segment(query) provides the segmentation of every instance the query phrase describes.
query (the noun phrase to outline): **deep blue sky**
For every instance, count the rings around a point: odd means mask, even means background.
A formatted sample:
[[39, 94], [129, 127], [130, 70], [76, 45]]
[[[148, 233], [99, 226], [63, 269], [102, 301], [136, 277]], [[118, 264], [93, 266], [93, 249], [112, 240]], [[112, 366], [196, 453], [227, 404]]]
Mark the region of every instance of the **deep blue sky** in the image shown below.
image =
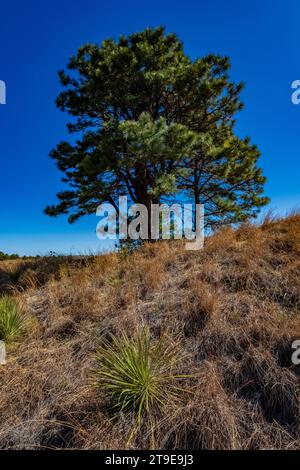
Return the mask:
[[21, 254], [44, 253], [50, 250], [67, 253], [101, 250], [102, 246], [95, 236], [96, 216], [85, 218], [70, 227], [64, 216], [54, 219], [43, 215], [43, 207], [55, 201], [55, 193], [61, 188], [60, 175], [53, 162], [48, 156], [50, 150], [61, 140], [67, 137], [65, 126], [68, 116], [55, 108], [54, 100], [61, 89], [57, 77], [57, 70], [64, 68], [69, 58], [81, 44], [88, 42], [99, 42], [108, 37], [118, 38], [119, 34], [128, 34], [149, 27], [164, 25], [168, 32], [176, 32], [184, 43], [186, 52], [193, 58], [211, 52], [229, 55], [232, 63], [232, 79], [247, 83], [242, 95], [245, 107], [238, 117], [237, 131], [242, 136], [249, 135], [262, 151], [261, 165], [268, 179], [266, 194], [272, 198], [271, 206], [283, 211], [296, 206], [300, 199], [299, 179], [300, 175], [299, 141], [300, 107], [291, 104], [291, 82], [300, 78], [300, 27], [300, 3], [296, 0], [225, 0], [206, 1], [202, 0], [109, 0], [25, 0], [0, 0], [0, 80], [5, 80], [7, 87], [7, 105], [0, 105], [0, 147], [1, 169], [0, 202], [0, 251], [17, 252]]

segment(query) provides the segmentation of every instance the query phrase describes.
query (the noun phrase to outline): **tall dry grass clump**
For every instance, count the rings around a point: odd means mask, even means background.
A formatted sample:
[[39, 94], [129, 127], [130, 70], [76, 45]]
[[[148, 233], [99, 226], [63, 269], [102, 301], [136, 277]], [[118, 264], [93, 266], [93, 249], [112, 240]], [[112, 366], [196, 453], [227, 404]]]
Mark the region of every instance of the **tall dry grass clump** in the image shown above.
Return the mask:
[[0, 368], [0, 415], [0, 448], [72, 448], [95, 449], [151, 448], [166, 449], [300, 449], [300, 366], [292, 362], [293, 341], [300, 338], [300, 215], [293, 214], [283, 219], [268, 217], [261, 226], [244, 223], [239, 229], [227, 228], [218, 231], [207, 238], [204, 249], [197, 252], [187, 252], [179, 241], [146, 244], [137, 251], [78, 259], [42, 259], [8, 266], [0, 263], [0, 292], [15, 293], [39, 327], [34, 335], [30, 335], [9, 350], [7, 365]]

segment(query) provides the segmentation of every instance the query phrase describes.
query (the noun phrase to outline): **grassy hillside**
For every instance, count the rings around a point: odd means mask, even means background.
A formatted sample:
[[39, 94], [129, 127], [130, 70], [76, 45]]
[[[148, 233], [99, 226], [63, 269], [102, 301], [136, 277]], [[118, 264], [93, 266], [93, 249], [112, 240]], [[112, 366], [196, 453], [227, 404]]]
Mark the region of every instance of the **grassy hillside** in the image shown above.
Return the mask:
[[[7, 345], [7, 365], [0, 366], [1, 398], [0, 448], [73, 448], [96, 449], [150, 448], [213, 449], [300, 448], [300, 366], [291, 364], [292, 341], [300, 338], [300, 215], [295, 215], [279, 221], [266, 221], [261, 227], [246, 225], [237, 230], [224, 229], [206, 240], [205, 250], [197, 252], [185, 251], [182, 244], [177, 242], [150, 244], [133, 253], [110, 254], [92, 258], [53, 258], [19, 262], [0, 263], [0, 290], [16, 299], [27, 326], [20, 337]], [[112, 379], [104, 375], [106, 365], [111, 363], [111, 371], [119, 363], [123, 366], [126, 354], [130, 355], [130, 373], [137, 373], [140, 358], [144, 353], [143, 371], [151, 369], [151, 400], [139, 411], [131, 394], [126, 407], [116, 406], [119, 390], [112, 394]], [[135, 398], [141, 392], [139, 375], [134, 385]], [[114, 354], [112, 362], [103, 363], [103, 356], [109, 361], [109, 353]]]

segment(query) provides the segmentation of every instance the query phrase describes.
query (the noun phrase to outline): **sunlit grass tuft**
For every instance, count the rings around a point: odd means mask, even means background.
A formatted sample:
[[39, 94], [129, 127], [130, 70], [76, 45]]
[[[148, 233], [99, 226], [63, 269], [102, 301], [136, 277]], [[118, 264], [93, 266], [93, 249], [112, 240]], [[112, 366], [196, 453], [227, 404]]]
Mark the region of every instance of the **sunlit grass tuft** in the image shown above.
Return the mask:
[[7, 342], [12, 342], [18, 340], [25, 333], [26, 325], [26, 318], [24, 314], [20, 308], [16, 300], [8, 296], [3, 296], [5, 297], [0, 298], [0, 340]]
[[114, 410], [134, 412], [135, 416], [140, 424], [142, 416], [153, 416], [172, 400], [178, 399], [181, 389], [178, 385], [178, 380], [184, 377], [176, 373], [179, 362], [183, 359], [178, 343], [164, 336], [153, 342], [147, 329], [135, 334], [131, 339], [123, 331], [120, 338], [113, 336], [103, 342], [96, 356], [97, 366], [94, 372], [97, 385], [105, 390], [112, 400]]

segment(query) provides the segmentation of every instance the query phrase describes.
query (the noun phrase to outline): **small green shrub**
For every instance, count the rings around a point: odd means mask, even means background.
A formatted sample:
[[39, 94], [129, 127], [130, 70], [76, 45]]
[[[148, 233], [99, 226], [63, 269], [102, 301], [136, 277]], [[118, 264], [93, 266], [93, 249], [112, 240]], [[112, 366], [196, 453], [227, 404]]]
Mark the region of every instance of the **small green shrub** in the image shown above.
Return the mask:
[[111, 398], [115, 409], [134, 412], [140, 424], [142, 416], [153, 416], [164, 406], [177, 399], [181, 390], [177, 385], [179, 379], [185, 377], [175, 373], [178, 364], [183, 358], [178, 343], [165, 336], [152, 342], [148, 330], [144, 330], [130, 338], [123, 332], [120, 338], [111, 335], [108, 340], [104, 340], [96, 356], [97, 366], [94, 372], [97, 385], [105, 390]]
[[17, 340], [24, 334], [25, 330], [25, 316], [15, 299], [8, 296], [3, 296], [5, 297], [0, 298], [0, 340], [7, 342], [11, 342]]

